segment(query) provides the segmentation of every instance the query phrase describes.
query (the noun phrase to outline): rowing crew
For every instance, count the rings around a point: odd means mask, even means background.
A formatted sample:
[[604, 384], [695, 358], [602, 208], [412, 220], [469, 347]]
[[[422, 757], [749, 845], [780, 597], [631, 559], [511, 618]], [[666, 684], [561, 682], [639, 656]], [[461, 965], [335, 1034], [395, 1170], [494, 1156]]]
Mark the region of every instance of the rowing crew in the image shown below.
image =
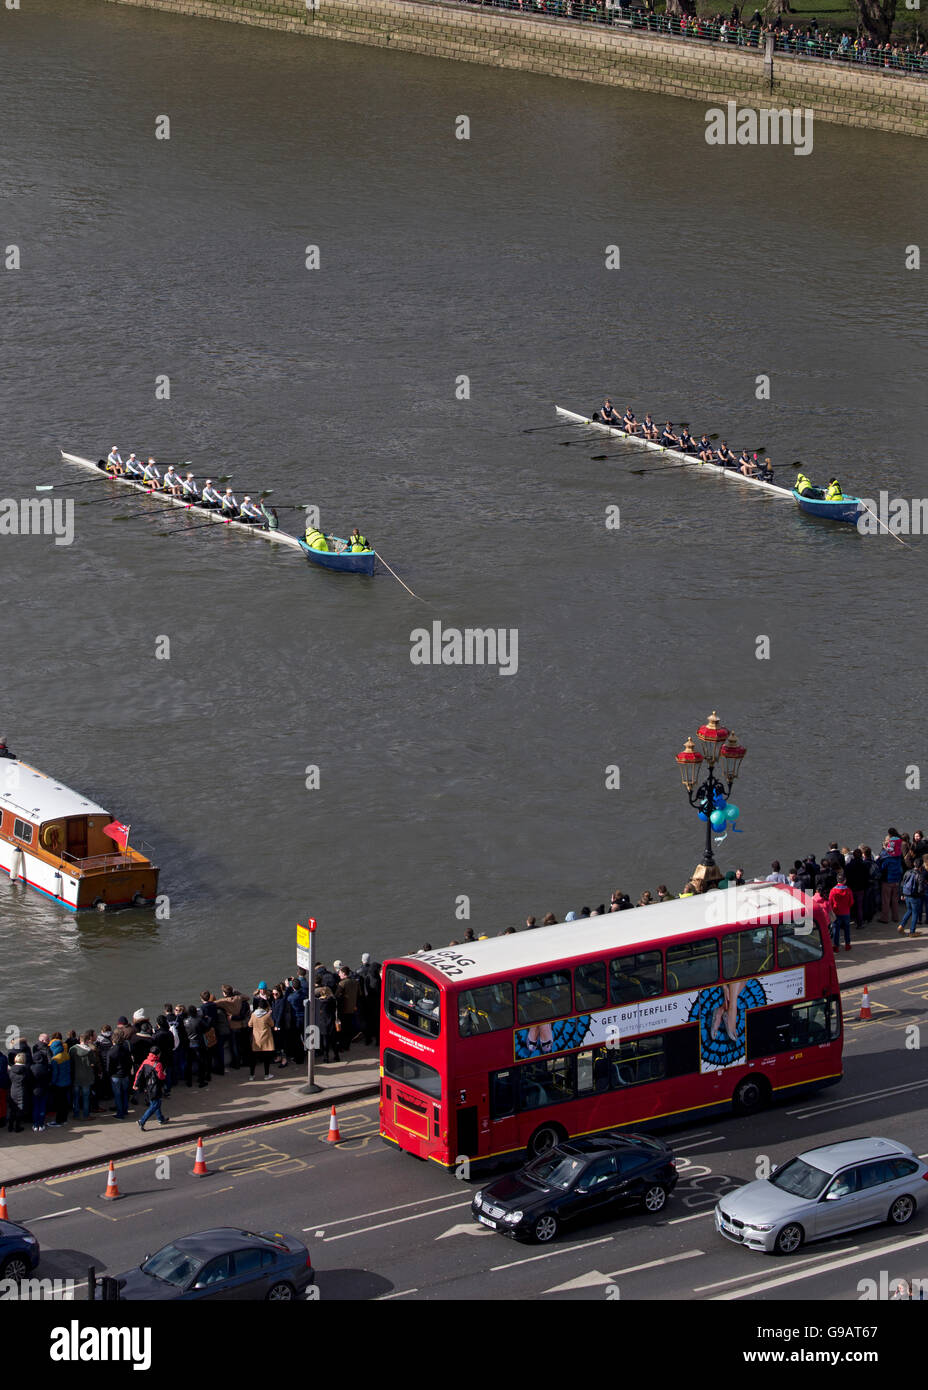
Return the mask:
[[124, 462], [121, 458], [118, 448], [114, 445], [105, 462], [105, 470], [115, 476], [124, 476], [156, 490], [161, 490], [202, 509], [215, 510], [227, 518], [254, 525], [263, 525], [269, 520], [267, 514], [252, 502], [250, 496], [246, 496], [240, 506], [230, 486], [222, 493], [212, 486], [212, 479], [207, 479], [201, 493], [191, 471], [181, 478], [172, 464], [162, 475], [152, 456], [144, 465], [132, 452]]
[[693, 439], [683, 424], [678, 435], [674, 432], [672, 422], [666, 420], [663, 430], [659, 428], [648, 413], [643, 422], [638, 422], [630, 407], [621, 419], [607, 396], [598, 412], [594, 412], [592, 419], [676, 451], [694, 454], [702, 462], [724, 467], [738, 472], [744, 476], [767, 482], [773, 482], [774, 473], [769, 456], [760, 463], [756, 452], [751, 458], [745, 448], [737, 458], [724, 439], [718, 448], [714, 448], [705, 431], [698, 441]]

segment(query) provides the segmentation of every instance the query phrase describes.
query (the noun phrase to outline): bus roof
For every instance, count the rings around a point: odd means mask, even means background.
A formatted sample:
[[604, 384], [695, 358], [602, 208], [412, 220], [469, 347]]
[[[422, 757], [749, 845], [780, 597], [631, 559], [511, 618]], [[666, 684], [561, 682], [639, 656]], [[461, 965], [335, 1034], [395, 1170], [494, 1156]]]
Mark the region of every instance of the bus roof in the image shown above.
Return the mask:
[[400, 958], [410, 965], [424, 964], [449, 983], [509, 975], [571, 959], [647, 944], [655, 944], [699, 932], [736, 925], [747, 927], [758, 920], [765, 924], [784, 918], [791, 920], [809, 913], [812, 899], [781, 884], [763, 882], [631, 910], [518, 932], [504, 936]]

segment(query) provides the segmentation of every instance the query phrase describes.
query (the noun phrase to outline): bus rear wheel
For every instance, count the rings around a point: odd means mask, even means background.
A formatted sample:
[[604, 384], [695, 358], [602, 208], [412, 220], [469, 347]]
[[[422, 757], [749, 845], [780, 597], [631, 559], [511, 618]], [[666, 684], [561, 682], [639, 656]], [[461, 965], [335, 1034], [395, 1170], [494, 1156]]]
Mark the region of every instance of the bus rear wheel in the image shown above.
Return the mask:
[[749, 1076], [742, 1079], [736, 1088], [733, 1097], [733, 1108], [736, 1114], [743, 1115], [749, 1115], [757, 1112], [766, 1104], [769, 1098], [769, 1089], [763, 1077], [757, 1076]]
[[554, 1123], [549, 1123], [539, 1127], [532, 1135], [527, 1146], [527, 1153], [530, 1160], [542, 1157], [563, 1141], [567, 1136], [565, 1131], [558, 1125]]

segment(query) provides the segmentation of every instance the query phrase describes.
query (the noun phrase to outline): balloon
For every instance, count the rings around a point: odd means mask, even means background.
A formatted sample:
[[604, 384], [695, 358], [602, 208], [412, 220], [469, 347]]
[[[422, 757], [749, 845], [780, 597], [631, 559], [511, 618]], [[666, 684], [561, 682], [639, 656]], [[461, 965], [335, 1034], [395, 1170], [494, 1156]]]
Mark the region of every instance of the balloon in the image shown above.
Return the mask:
[[704, 822], [708, 820], [708, 817], [704, 811], [698, 811], [698, 818]]
[[726, 806], [726, 798], [724, 794], [717, 791], [714, 796], [714, 804], [717, 808], [722, 809]]
[[725, 812], [717, 810], [712, 812], [710, 819], [712, 827], [717, 831], [721, 831], [726, 828], [727, 822]]
[[740, 814], [740, 808], [733, 804], [727, 806], [725, 813], [727, 820], [731, 822], [737, 820]]

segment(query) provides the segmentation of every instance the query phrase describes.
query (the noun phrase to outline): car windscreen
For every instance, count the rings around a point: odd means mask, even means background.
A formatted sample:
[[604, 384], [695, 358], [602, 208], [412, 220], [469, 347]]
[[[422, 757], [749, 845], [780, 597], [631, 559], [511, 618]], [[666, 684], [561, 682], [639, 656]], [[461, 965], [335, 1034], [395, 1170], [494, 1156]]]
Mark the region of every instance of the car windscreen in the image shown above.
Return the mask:
[[185, 1285], [191, 1277], [201, 1269], [205, 1261], [189, 1252], [181, 1250], [175, 1245], [168, 1245], [145, 1261], [141, 1267], [143, 1272], [178, 1287]]
[[553, 1156], [537, 1161], [529, 1167], [527, 1171], [531, 1178], [546, 1185], [563, 1190], [568, 1189], [583, 1170], [584, 1165], [579, 1159], [562, 1156]]
[[815, 1199], [820, 1195], [831, 1176], [799, 1158], [793, 1158], [769, 1179], [772, 1185], [793, 1195], [808, 1199]]

